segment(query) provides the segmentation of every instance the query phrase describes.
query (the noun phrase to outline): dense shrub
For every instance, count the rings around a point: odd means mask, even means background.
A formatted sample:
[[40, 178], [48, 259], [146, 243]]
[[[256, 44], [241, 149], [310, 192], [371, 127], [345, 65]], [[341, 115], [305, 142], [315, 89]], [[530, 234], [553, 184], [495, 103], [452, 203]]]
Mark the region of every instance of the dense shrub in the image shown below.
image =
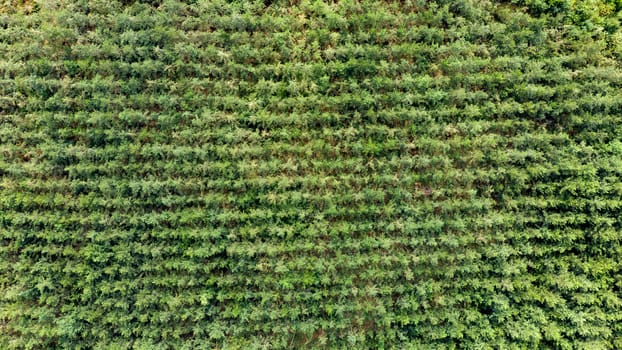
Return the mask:
[[368, 349], [622, 349], [622, 114], [620, 53], [622, 42], [617, 20], [620, 2], [604, 1], [309, 1], [61, 1], [5, 1], [0, 16], [0, 349], [282, 349], [319, 348]]

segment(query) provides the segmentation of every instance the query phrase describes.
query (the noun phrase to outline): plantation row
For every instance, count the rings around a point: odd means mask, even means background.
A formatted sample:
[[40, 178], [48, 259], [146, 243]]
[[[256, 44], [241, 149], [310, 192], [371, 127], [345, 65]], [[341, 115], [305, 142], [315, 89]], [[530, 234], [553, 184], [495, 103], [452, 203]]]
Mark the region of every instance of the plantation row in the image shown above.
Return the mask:
[[598, 14], [574, 2], [561, 12], [551, 1], [411, 1], [276, 2], [177, 2], [57, 1], [0, 15], [0, 348], [15, 349], [382, 349], [622, 349], [622, 220], [622, 80], [620, 34], [613, 4], [598, 1]]

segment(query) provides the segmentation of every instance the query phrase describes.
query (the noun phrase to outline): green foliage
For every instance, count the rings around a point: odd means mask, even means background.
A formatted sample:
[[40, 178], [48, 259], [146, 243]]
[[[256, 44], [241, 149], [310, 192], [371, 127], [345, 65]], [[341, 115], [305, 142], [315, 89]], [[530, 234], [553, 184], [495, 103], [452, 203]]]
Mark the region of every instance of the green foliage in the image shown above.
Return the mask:
[[612, 21], [618, 23], [619, 16], [622, 9], [622, 0], [511, 0], [512, 3], [526, 6], [534, 15], [545, 15], [560, 16], [577, 25], [596, 24], [602, 24], [606, 23], [611, 26]]
[[12, 1], [0, 11], [0, 349], [622, 349], [622, 191], [621, 36], [617, 25], [618, 1], [435, 1], [125, 1]]

